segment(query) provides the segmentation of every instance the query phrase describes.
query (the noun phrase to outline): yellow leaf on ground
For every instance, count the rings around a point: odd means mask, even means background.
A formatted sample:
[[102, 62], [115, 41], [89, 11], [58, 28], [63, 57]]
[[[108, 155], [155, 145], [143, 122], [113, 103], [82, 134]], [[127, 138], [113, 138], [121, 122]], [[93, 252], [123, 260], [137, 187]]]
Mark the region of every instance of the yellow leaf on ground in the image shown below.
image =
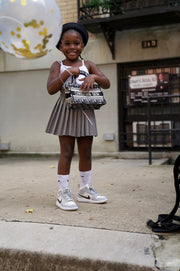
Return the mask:
[[34, 209], [32, 208], [30, 209], [26, 209], [26, 211], [24, 212], [29, 213], [33, 213], [34, 211]]
[[49, 168], [56, 168], [54, 167], [56, 166], [53, 165], [49, 166]]

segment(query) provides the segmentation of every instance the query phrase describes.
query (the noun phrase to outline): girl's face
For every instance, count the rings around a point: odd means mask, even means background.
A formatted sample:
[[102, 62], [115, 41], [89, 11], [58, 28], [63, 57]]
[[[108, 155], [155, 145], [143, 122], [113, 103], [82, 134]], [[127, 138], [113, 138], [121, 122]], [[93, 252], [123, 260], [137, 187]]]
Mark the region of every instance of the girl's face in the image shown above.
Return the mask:
[[60, 49], [66, 57], [66, 58], [70, 60], [74, 60], [78, 59], [78, 58], [82, 52], [84, 48], [84, 46], [81, 35], [77, 32], [73, 30], [69, 30], [63, 34], [60, 46]]

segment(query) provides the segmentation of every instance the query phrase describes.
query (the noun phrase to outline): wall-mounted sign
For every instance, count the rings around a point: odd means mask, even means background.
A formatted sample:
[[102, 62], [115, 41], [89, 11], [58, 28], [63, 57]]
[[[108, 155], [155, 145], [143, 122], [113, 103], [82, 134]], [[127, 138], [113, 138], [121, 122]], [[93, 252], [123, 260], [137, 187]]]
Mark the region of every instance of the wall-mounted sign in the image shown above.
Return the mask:
[[157, 75], [155, 74], [151, 74], [153, 75], [147, 75], [135, 76], [131, 76], [129, 80], [129, 85], [130, 89], [134, 89], [151, 88], [155, 88], [157, 84]]
[[[156, 95], [159, 96], [164, 95], [168, 95], [169, 93], [169, 74], [167, 73], [161, 73], [159, 74], [143, 75], [135, 76], [131, 76], [130, 75], [129, 80], [130, 100], [134, 103], [147, 103], [147, 100], [148, 96], [152, 96]], [[158, 102], [158, 99], [153, 99], [153, 102]]]
[[142, 41], [142, 48], [153, 48], [157, 47], [157, 40], [144, 40], [146, 41]]

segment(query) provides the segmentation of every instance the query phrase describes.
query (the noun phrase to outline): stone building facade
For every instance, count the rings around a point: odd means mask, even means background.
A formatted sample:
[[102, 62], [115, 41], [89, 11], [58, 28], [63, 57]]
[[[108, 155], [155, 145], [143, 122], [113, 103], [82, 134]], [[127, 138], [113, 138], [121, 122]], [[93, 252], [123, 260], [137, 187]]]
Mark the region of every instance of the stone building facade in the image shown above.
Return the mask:
[[[129, 29], [116, 32], [115, 41], [115, 58], [113, 58], [103, 33], [90, 33], [90, 38], [83, 54], [83, 59], [88, 59], [96, 63], [103, 72], [107, 75], [111, 82], [111, 88], [104, 91], [107, 102], [106, 106], [96, 112], [98, 131], [98, 137], [94, 138], [93, 153], [117, 153], [125, 151], [132, 151], [137, 150], [136, 141], [128, 143], [127, 136], [128, 129], [131, 130], [135, 127], [133, 122], [137, 123], [136, 119], [128, 119], [130, 113], [133, 117], [137, 110], [131, 112], [129, 104], [122, 103], [122, 100], [129, 100], [129, 94], [123, 96], [125, 92], [129, 93], [129, 76], [147, 75], [163, 73], [169, 73], [171, 77], [174, 73], [174, 84], [177, 83], [175, 91], [179, 94], [179, 61], [180, 35], [179, 31], [180, 27], [180, 23], [174, 23], [161, 26], [151, 26], [147, 28]], [[46, 84], [50, 65], [57, 59], [62, 59], [62, 55], [58, 50], [54, 49], [51, 55], [47, 55], [41, 58], [32, 60], [25, 60], [19, 59], [0, 50], [0, 137], [1, 149], [11, 152], [30, 153], [52, 153], [59, 152], [58, 137], [49, 135], [44, 132], [52, 108], [57, 99], [58, 95], [49, 96], [46, 89]], [[56, 0], [61, 10], [63, 24], [64, 23], [78, 20], [77, 5], [77, 0]], [[154, 47], [142, 48], [142, 41], [157, 41], [158, 46]], [[138, 150], [144, 150], [143, 146], [139, 146]], [[134, 129], [130, 135], [134, 139], [133, 135]], [[121, 141], [122, 136], [126, 139]], [[137, 105], [137, 109], [142, 106]]]

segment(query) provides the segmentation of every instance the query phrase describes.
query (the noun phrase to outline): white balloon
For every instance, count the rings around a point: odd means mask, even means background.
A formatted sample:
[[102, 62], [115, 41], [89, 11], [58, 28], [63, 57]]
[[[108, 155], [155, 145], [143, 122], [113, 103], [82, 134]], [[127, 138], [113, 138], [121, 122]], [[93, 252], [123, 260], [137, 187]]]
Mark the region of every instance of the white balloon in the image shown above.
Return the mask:
[[55, 47], [59, 40], [62, 28], [62, 20], [60, 11], [58, 6], [55, 0], [0, 0], [0, 46], [3, 51], [7, 52], [16, 56], [16, 57], [30, 59], [37, 58], [45, 55], [49, 52]]

